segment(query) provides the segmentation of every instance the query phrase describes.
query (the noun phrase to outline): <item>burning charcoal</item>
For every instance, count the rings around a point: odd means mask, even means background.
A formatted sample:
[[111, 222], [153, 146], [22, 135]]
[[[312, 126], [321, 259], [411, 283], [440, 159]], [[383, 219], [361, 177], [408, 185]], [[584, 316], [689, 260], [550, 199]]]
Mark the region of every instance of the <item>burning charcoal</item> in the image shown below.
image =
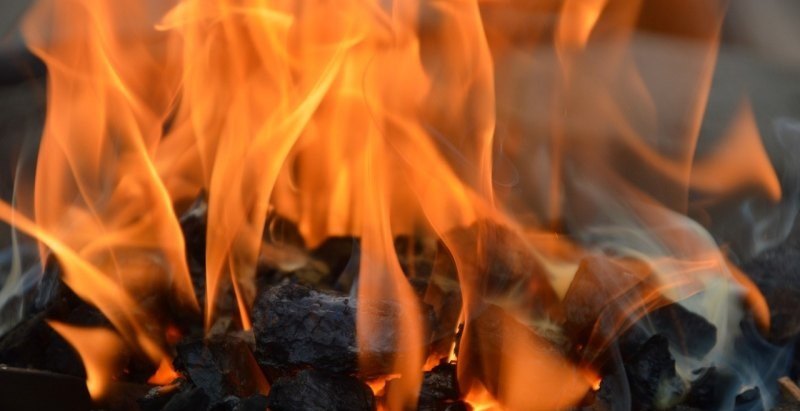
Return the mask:
[[268, 397], [261, 395], [255, 395], [250, 397], [241, 399], [236, 407], [234, 407], [232, 411], [263, 411], [267, 409], [268, 403]]
[[[355, 324], [357, 304], [355, 300], [346, 296], [314, 291], [302, 286], [287, 284], [272, 289], [261, 295], [256, 303], [253, 314], [256, 343], [256, 357], [269, 376], [273, 378], [288, 371], [309, 366], [335, 373], [351, 374], [357, 372], [366, 375], [383, 375], [391, 369], [391, 360], [403, 352], [395, 352], [397, 331], [394, 326], [402, 309], [398, 303], [388, 302], [357, 306], [361, 310], [371, 310], [373, 314], [386, 319], [380, 322], [387, 325], [365, 346], [357, 348]], [[358, 368], [358, 352], [372, 357], [371, 365], [363, 369]]]
[[364, 383], [352, 377], [339, 375], [331, 375], [320, 371], [310, 370], [302, 370], [297, 375], [283, 377], [277, 380], [272, 386], [268, 398], [268, 406], [271, 411], [313, 410], [318, 411], [330, 410], [367, 411], [375, 409], [375, 400], [371, 389]]
[[456, 368], [455, 364], [447, 363], [442, 363], [433, 368], [432, 370], [424, 373], [423, 380], [418, 403], [418, 410], [425, 411], [439, 411], [444, 409], [452, 403], [457, 401], [460, 397], [460, 392], [458, 386], [456, 375]]
[[278, 244], [294, 246], [299, 249], [306, 249], [306, 243], [298, 227], [294, 222], [279, 215], [271, 213], [265, 223], [263, 238], [265, 242], [272, 244]]
[[429, 279], [423, 300], [427, 304], [431, 306], [435, 315], [435, 321], [432, 333], [432, 352], [438, 354], [443, 357], [448, 355], [456, 338], [456, 331], [462, 306], [462, 295], [458, 276], [452, 256], [443, 244], [439, 242], [433, 264], [432, 273]]
[[652, 282], [648, 268], [633, 261], [621, 260], [617, 261], [600, 256], [583, 259], [563, 301], [566, 317], [564, 327], [568, 334], [578, 341], [589, 341], [590, 348], [583, 353], [588, 359], [601, 353], [592, 350], [600, 348], [622, 330], [613, 327], [619, 327], [620, 319], [628, 318], [630, 307], [639, 307], [638, 311], [643, 317], [626, 330], [619, 340], [623, 353], [637, 350], [654, 332], [664, 336], [673, 348], [688, 356], [700, 358], [710, 351], [716, 343], [716, 327], [701, 316], [688, 310], [678, 303], [672, 303], [665, 299], [659, 303], [661, 307], [645, 314], [642, 305], [645, 294], [653, 292], [656, 286]]
[[311, 251], [311, 257], [325, 264], [331, 274], [335, 289], [344, 292], [349, 292], [358, 270], [358, 263], [360, 252], [360, 241], [352, 237], [328, 237], [321, 244]]
[[192, 387], [173, 395], [160, 411], [200, 411], [207, 410], [209, 407], [210, 401], [206, 393], [202, 388], [196, 387]]
[[744, 272], [752, 279], [764, 296], [770, 309], [771, 325], [769, 335], [770, 339], [780, 342], [787, 341], [800, 334], [800, 312], [797, 308], [797, 301], [800, 301], [800, 249], [786, 244], [764, 251], [742, 266]]
[[630, 268], [620, 262], [613, 261], [605, 257], [598, 256], [583, 259], [580, 264], [563, 300], [565, 315], [565, 328], [567, 332], [579, 340], [588, 340], [590, 331], [601, 315], [616, 317], [629, 306], [636, 303], [637, 299], [642, 300], [637, 288], [644, 282], [643, 275], [636, 269]]
[[167, 403], [177, 394], [193, 387], [187, 380], [181, 378], [171, 384], [163, 386], [156, 386], [151, 389], [142, 397], [137, 400], [140, 411], [158, 411], [164, 408]]
[[710, 368], [697, 370], [694, 373], [696, 377], [690, 384], [690, 388], [684, 403], [687, 405], [705, 409], [711, 409], [720, 407], [725, 395], [726, 390], [731, 389], [731, 385], [733, 381], [732, 377], [722, 373], [714, 367]]
[[778, 403], [771, 411], [800, 411], [800, 405], [786, 401], [787, 400], [780, 400]]
[[735, 402], [736, 406], [753, 405], [760, 403], [761, 399], [761, 395], [760, 391], [758, 387], [752, 387], [738, 394], [735, 398]]
[[[418, 238], [405, 235], [394, 238], [394, 245], [398, 260], [403, 271], [409, 279], [417, 279], [426, 280], [432, 273], [435, 259], [437, 254], [437, 241], [432, 238]], [[420, 283], [426, 283], [425, 280]]]
[[207, 411], [232, 411], [241, 404], [241, 398], [234, 396], [228, 396], [223, 399], [219, 402], [211, 406]]
[[222, 402], [230, 395], [245, 397], [255, 394], [263, 384], [260, 372], [244, 335], [240, 334], [229, 334], [205, 340], [185, 341], [178, 346], [178, 355], [175, 361], [176, 369], [185, 374], [193, 385], [203, 390], [210, 403], [215, 406]]
[[77, 377], [85, 378], [83, 363], [75, 350], [47, 324], [46, 320], [57, 320], [73, 324], [87, 326], [111, 326], [106, 318], [95, 308], [87, 304], [60, 280], [60, 270], [55, 260], [51, 260], [43, 274], [39, 289], [37, 290], [31, 315], [0, 338], [0, 363], [21, 368], [33, 368]]
[[551, 285], [545, 270], [529, 245], [518, 233], [508, 228], [490, 221], [480, 221], [468, 227], [452, 230], [446, 234], [454, 253], [460, 253], [461, 262], [469, 276], [465, 279], [476, 293], [487, 298], [500, 297], [506, 300], [514, 300], [528, 311], [532, 317], [556, 319], [562, 317], [561, 308], [558, 297]]
[[195, 294], [201, 307], [205, 307], [206, 273], [206, 263], [205, 258], [207, 238], [206, 239], [208, 205], [202, 193], [189, 208], [189, 209], [182, 214], [179, 221], [185, 244], [186, 259]]
[[661, 335], [655, 335], [649, 339], [633, 357], [625, 363], [625, 367], [630, 386], [632, 401], [634, 409], [666, 409], [676, 404], [685, 394], [686, 389], [683, 382], [677, 374], [675, 368], [675, 362], [669, 351], [669, 341]]
[[178, 370], [184, 372], [192, 383], [205, 394], [206, 399], [213, 403], [222, 400], [229, 391], [223, 374], [217, 365], [212, 352], [203, 341], [192, 341], [183, 343], [178, 346], [178, 355], [175, 361], [175, 365]]
[[670, 346], [675, 348], [683, 354], [696, 358], [702, 358], [716, 345], [717, 337], [716, 327], [701, 316], [687, 309], [680, 304], [674, 303], [660, 308], [648, 314], [642, 321], [648, 323], [652, 329], [666, 338], [670, 342]]

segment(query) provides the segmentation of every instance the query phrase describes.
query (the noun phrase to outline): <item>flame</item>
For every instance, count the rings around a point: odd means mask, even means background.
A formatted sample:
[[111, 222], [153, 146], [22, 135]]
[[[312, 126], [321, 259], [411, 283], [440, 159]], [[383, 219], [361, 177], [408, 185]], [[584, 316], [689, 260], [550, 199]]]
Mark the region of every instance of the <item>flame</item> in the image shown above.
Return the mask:
[[162, 359], [161, 363], [155, 373], [148, 379], [148, 383], [156, 385], [166, 385], [171, 383], [180, 376], [175, 370], [172, 365], [171, 361], [167, 359]]
[[[572, 406], [599, 383], [593, 356], [639, 318], [663, 304], [718, 292], [711, 285], [723, 280], [725, 293], [742, 295], [762, 327], [769, 328], [769, 309], [756, 287], [723, 256], [716, 239], [688, 213], [747, 194], [778, 202], [784, 195], [747, 100], [712, 150], [699, 143], [718, 53], [725, 2], [613, 0], [480, 1], [400, 0], [175, 0], [152, 5], [136, 0], [40, 0], [24, 21], [26, 43], [48, 66], [48, 111], [37, 164], [33, 211], [0, 204], [0, 217], [40, 241], [43, 259], [51, 251], [63, 267], [63, 280], [81, 298], [101, 310], [117, 331], [85, 330], [57, 323], [52, 326], [78, 349], [86, 364], [92, 396], [99, 396], [114, 373], [113, 352], [139, 350], [160, 367], [150, 382], [164, 383], [176, 376], [166, 353], [182, 337], [169, 315], [201, 312], [207, 333], [219, 320], [235, 316], [241, 329], [250, 329], [256, 269], [263, 242], [265, 222], [274, 214], [295, 222], [310, 248], [331, 236], [355, 235], [361, 239], [357, 292], [360, 308], [387, 305], [398, 314], [388, 323], [372, 309], [357, 310], [357, 334], [362, 370], [372, 370], [375, 344], [390, 327], [389, 368], [364, 378], [398, 377], [381, 389], [381, 407], [392, 410], [414, 408], [429, 359], [426, 314], [398, 261], [393, 242], [398, 234], [440, 238], [455, 262], [461, 295], [461, 319], [465, 325], [457, 363], [464, 396], [477, 409], [558, 409]], [[611, 296], [586, 344], [593, 351], [576, 364], [557, 345], [565, 315], [562, 303], [578, 273], [594, 268]], [[202, 192], [208, 201], [205, 307], [199, 307], [184, 255], [184, 243], [176, 215]], [[707, 298], [697, 305], [714, 324], [728, 324], [727, 300]], [[225, 312], [228, 293], [235, 298], [235, 312]], [[581, 263], [601, 254], [599, 269]]]
[[112, 331], [104, 328], [86, 328], [73, 326], [53, 321], [47, 323], [67, 340], [79, 353], [86, 369], [87, 378], [86, 382], [88, 390], [92, 398], [96, 399], [102, 397], [108, 389], [108, 384], [115, 375], [115, 372], [119, 372], [121, 368], [114, 368], [119, 362], [119, 357], [124, 347], [123, 341]]

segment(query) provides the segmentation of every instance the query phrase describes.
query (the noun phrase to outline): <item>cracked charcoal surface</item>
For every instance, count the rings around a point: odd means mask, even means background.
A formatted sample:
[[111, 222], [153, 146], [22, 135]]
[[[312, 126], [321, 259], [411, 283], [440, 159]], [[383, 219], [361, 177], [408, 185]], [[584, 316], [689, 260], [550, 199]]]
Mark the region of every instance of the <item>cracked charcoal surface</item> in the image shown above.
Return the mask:
[[298, 410], [319, 411], [369, 411], [375, 409], [375, 400], [371, 389], [364, 383], [352, 377], [330, 374], [314, 370], [304, 370], [293, 376], [280, 377], [272, 386], [268, 398], [268, 408], [273, 411], [294, 411]]
[[356, 301], [346, 296], [315, 291], [303, 286], [291, 284], [284, 284], [261, 294], [255, 306], [253, 317], [256, 342], [256, 358], [269, 378], [273, 379], [290, 371], [311, 366], [317, 369], [342, 374], [378, 375], [387, 373], [391, 368], [391, 359], [404, 353], [394, 351], [399, 331], [394, 325], [403, 312], [399, 303], [383, 302], [360, 306], [361, 310], [369, 310], [380, 319], [382, 327], [360, 350], [369, 358], [368, 365], [360, 368], [358, 361], [359, 348], [356, 343]]

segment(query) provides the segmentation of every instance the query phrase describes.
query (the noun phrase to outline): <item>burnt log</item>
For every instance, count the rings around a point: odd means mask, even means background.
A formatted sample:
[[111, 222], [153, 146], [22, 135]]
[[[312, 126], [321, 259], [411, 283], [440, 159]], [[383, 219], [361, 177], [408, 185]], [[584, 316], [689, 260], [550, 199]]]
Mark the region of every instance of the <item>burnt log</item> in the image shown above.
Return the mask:
[[375, 398], [370, 388], [365, 384], [354, 377], [339, 375], [334, 375], [315, 370], [303, 370], [292, 376], [285, 376], [278, 379], [272, 386], [267, 401], [267, 405], [271, 411], [293, 411], [297, 410], [330, 411], [348, 410], [357, 411], [370, 411], [376, 408]]
[[[395, 358], [404, 356], [404, 352], [398, 350], [398, 337], [397, 320], [404, 314], [402, 306], [398, 302], [388, 301], [359, 305], [356, 300], [347, 296], [326, 292], [320, 292], [298, 285], [286, 284], [271, 289], [260, 296], [255, 305], [253, 316], [257, 360], [268, 377], [272, 379], [299, 369], [309, 367], [341, 374], [360, 374], [366, 376], [384, 375], [390, 372]], [[373, 315], [384, 320], [379, 322], [385, 325], [370, 338], [364, 346], [358, 347], [356, 339], [356, 309], [369, 311]], [[359, 354], [369, 359], [365, 364], [359, 365]], [[425, 323], [426, 330], [431, 328]]]

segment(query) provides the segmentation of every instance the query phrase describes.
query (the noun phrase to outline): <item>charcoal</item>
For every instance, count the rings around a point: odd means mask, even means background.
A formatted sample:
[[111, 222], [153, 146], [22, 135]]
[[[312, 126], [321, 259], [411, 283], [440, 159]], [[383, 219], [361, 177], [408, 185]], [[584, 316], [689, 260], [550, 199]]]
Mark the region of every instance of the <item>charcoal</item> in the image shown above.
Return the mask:
[[443, 363], [436, 366], [430, 371], [424, 373], [418, 403], [418, 410], [423, 411], [439, 411], [445, 409], [452, 404], [459, 400], [460, 393], [456, 376], [456, 368], [455, 364], [449, 363]]
[[777, 247], [764, 251], [742, 265], [742, 269], [753, 281], [764, 296], [769, 307], [771, 324], [769, 332], [770, 340], [782, 343], [792, 339], [800, 334], [800, 312], [797, 308], [797, 303], [800, 299], [800, 248], [784, 244]]
[[632, 358], [626, 362], [625, 367], [630, 386], [632, 402], [634, 409], [665, 409], [676, 404], [685, 394], [685, 388], [683, 382], [677, 374], [675, 368], [675, 362], [669, 351], [669, 341], [664, 337], [657, 334], [650, 338]]
[[269, 215], [264, 228], [264, 241], [269, 243], [293, 246], [302, 249], [306, 249], [306, 243], [297, 225], [292, 221], [274, 213]]
[[[271, 379], [290, 371], [310, 366], [335, 373], [352, 374], [357, 372], [366, 376], [382, 375], [390, 372], [393, 358], [404, 356], [402, 352], [396, 352], [398, 330], [395, 326], [403, 308], [397, 303], [389, 301], [357, 306], [361, 310], [368, 310], [383, 320], [384, 328], [380, 330], [363, 347], [357, 347], [355, 326], [357, 301], [344, 295], [316, 291], [295, 284], [283, 284], [260, 295], [254, 308], [253, 319], [256, 342], [256, 359]], [[358, 357], [360, 353], [370, 359], [367, 365], [359, 368]]]
[[758, 387], [753, 387], [740, 392], [735, 398], [735, 406], [754, 405], [761, 402], [761, 395], [760, 391]]
[[662, 307], [648, 314], [642, 321], [649, 323], [650, 327], [669, 341], [671, 346], [685, 355], [696, 358], [702, 358], [716, 345], [717, 337], [717, 331], [716, 327], [700, 315], [688, 310], [680, 304], [674, 303]]
[[689, 391], [684, 402], [685, 404], [701, 408], [711, 408], [719, 405], [723, 398], [725, 385], [717, 382], [724, 381], [729, 379], [714, 367], [696, 370], [694, 371], [695, 379], [691, 382]]
[[185, 244], [186, 259], [188, 266], [195, 293], [202, 308], [205, 304], [205, 278], [206, 266], [205, 257], [207, 238], [206, 239], [207, 223], [207, 216], [208, 206], [202, 193], [189, 208], [189, 209], [182, 214], [179, 221]]
[[661, 307], [649, 313], [639, 320], [619, 337], [619, 342], [623, 355], [635, 352], [643, 344], [655, 333], [659, 334], [668, 340], [671, 349], [689, 357], [702, 358], [716, 345], [717, 333], [716, 327], [701, 316], [676, 303], [672, 303]]
[[444, 356], [448, 355], [456, 338], [455, 334], [462, 306], [462, 295], [458, 275], [453, 258], [443, 243], [438, 241], [432, 268], [432, 272], [428, 280], [423, 300], [427, 304], [431, 306], [435, 315], [435, 321], [432, 333], [432, 352]]
[[182, 342], [177, 348], [178, 355], [175, 360], [175, 368], [185, 374], [194, 386], [203, 393], [204, 396], [209, 403], [215, 403], [223, 399], [230, 390], [224, 375], [216, 363], [214, 356], [210, 348], [201, 340]]
[[563, 317], [557, 294], [551, 285], [547, 273], [527, 242], [521, 235], [509, 228], [487, 220], [481, 220], [468, 227], [463, 227], [452, 230], [445, 234], [446, 242], [452, 249], [453, 254], [458, 255], [460, 267], [465, 276], [462, 280], [462, 286], [468, 287], [487, 300], [498, 298], [514, 301], [534, 319], [559, 319]]
[[298, 410], [321, 411], [346, 411], [374, 410], [376, 406], [373, 393], [367, 385], [353, 377], [338, 375], [332, 375], [318, 370], [303, 370], [293, 376], [286, 376], [279, 379], [272, 385], [268, 398], [268, 406], [271, 411], [293, 411]]
[[231, 395], [246, 398], [257, 393], [264, 382], [251, 351], [247, 332], [229, 333], [223, 336], [194, 340], [186, 340], [180, 343], [177, 348], [177, 356], [174, 362], [175, 368], [187, 377], [192, 384], [203, 391], [212, 405], [216, 405]]
[[154, 387], [151, 389], [143, 396], [137, 400], [140, 411], [158, 411], [164, 408], [169, 401], [177, 394], [192, 388], [195, 388], [185, 379], [181, 378], [168, 385]]
[[[621, 331], [619, 338], [620, 347], [623, 353], [634, 353], [654, 333], [660, 334], [668, 340], [672, 348], [685, 355], [700, 359], [714, 347], [717, 337], [716, 327], [701, 316], [690, 311], [678, 303], [674, 303], [664, 298], [655, 305], [661, 306], [646, 314], [641, 304], [645, 299], [644, 295], [654, 292], [656, 286], [647, 268], [633, 261], [621, 260], [612, 260], [606, 257], [596, 256], [583, 259], [563, 301], [565, 316], [564, 328], [571, 337], [580, 343], [590, 345], [583, 353], [583, 360], [591, 360], [602, 354], [606, 342], [611, 341]], [[636, 318], [629, 315], [630, 307], [638, 307], [638, 318], [620, 331], [619, 319]]]
[[789, 401], [781, 401], [770, 411], [800, 411], [800, 404], [788, 402]]
[[311, 251], [311, 257], [322, 262], [327, 266], [332, 278], [335, 289], [344, 292], [349, 292], [351, 288], [358, 271], [358, 265], [360, 253], [360, 241], [352, 237], [329, 237], [318, 246]]
[[192, 387], [179, 392], [172, 396], [168, 402], [164, 406], [160, 411], [203, 411], [208, 409], [211, 402], [208, 397], [205, 390], [199, 387]]
[[220, 401], [214, 404], [209, 407], [208, 411], [233, 411], [239, 406], [241, 402], [240, 398], [236, 396], [231, 395], [224, 398]]
[[460, 400], [448, 403], [441, 409], [436, 411], [472, 411], [473, 407], [465, 402]]
[[0, 363], [15, 367], [39, 369], [81, 378], [85, 378], [85, 371], [78, 353], [59, 335], [47, 324], [46, 320], [56, 320], [77, 325], [94, 327], [99, 326], [110, 327], [108, 320], [96, 309], [83, 301], [61, 281], [59, 268], [56, 260], [49, 260], [29, 311], [29, 316], [0, 338]]
[[[586, 361], [593, 362], [595, 357], [604, 349], [604, 344], [612, 340], [619, 331], [620, 318], [629, 318], [629, 309], [643, 301], [642, 291], [648, 287], [647, 279], [648, 273], [631, 261], [616, 261], [604, 256], [595, 256], [582, 259], [561, 304], [564, 311], [564, 330], [570, 338], [578, 344], [585, 347], [582, 355]], [[636, 349], [645, 341], [637, 341]]]
[[268, 397], [261, 395], [253, 395], [253, 396], [246, 398], [241, 399], [238, 404], [232, 411], [263, 411], [267, 409], [268, 403]]
[[428, 279], [433, 271], [434, 263], [437, 253], [437, 242], [432, 239], [418, 238], [406, 235], [402, 235], [394, 238], [394, 246], [401, 268], [409, 279], [419, 279], [421, 284], [426, 284]]
[[[458, 358], [459, 363], [466, 367], [464, 378], [458, 381], [463, 388], [478, 383], [484, 386], [490, 394], [499, 398], [503, 382], [499, 364], [514, 362], [521, 369], [535, 369], [540, 366], [542, 356], [558, 357], [562, 355], [560, 349], [539, 336], [527, 325], [497, 306], [485, 305], [471, 315], [474, 315], [465, 326], [459, 347]], [[543, 402], [550, 400], [531, 397], [530, 401]], [[515, 398], [514, 402], [526, 401], [522, 398]], [[533, 380], [542, 376], [532, 375]], [[509, 346], [514, 347], [512, 352]]]

